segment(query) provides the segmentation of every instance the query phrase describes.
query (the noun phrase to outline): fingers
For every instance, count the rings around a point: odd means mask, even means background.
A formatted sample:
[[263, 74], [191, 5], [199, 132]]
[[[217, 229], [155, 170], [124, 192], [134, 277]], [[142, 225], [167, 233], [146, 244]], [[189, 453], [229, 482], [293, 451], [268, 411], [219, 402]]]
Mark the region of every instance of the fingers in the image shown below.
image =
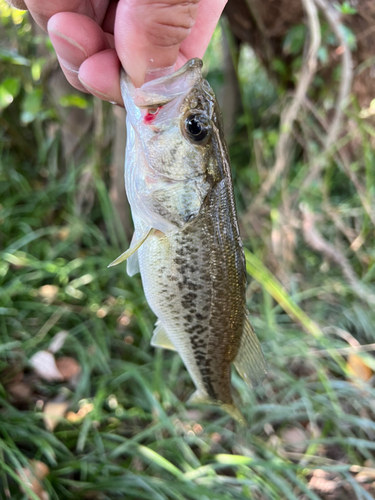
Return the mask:
[[121, 96], [120, 83], [120, 74], [121, 64], [114, 49], [110, 49], [98, 53], [90, 57], [81, 65], [78, 76], [80, 81], [89, 92], [100, 98], [123, 106], [123, 101]]
[[199, 0], [184, 1], [180, 0], [166, 0], [162, 2], [156, 2], [152, 0], [120, 0], [118, 4], [115, 23], [115, 37], [116, 49], [122, 64], [136, 86], [142, 85], [147, 70], [172, 66], [176, 63], [180, 45], [189, 35], [197, 17]]
[[[202, 58], [208, 46], [223, 10], [228, 0], [201, 0], [198, 9], [197, 20], [193, 27], [189, 36], [181, 44], [180, 49], [180, 53], [182, 65], [188, 60], [194, 57]], [[177, 61], [177, 69], [180, 67]]]
[[27, 10], [27, 6], [25, 4], [23, 0], [5, 0], [10, 6], [20, 10]]
[[108, 38], [100, 27], [91, 19], [83, 15], [66, 12], [62, 12], [53, 16], [48, 23], [48, 32], [52, 43], [56, 51], [59, 62], [64, 73], [69, 82], [76, 88], [86, 92], [85, 88], [79, 80], [78, 75], [82, 63], [93, 55], [111, 47]]
[[107, 33], [114, 34], [114, 28], [116, 12], [118, 3], [117, 0], [111, 0], [111, 1], [106, 12], [103, 22], [101, 26], [103, 30]]
[[89, 17], [98, 23], [101, 24], [104, 18], [108, 6], [109, 0], [55, 0], [51, 1], [45, 0], [24, 0], [27, 7], [37, 24], [45, 30], [47, 29], [47, 24], [50, 18], [57, 13], [66, 12], [81, 14]]
[[[151, 0], [104, 0], [24, 0], [33, 16], [42, 27], [48, 27], [48, 32], [65, 75], [70, 83], [77, 89], [90, 92], [103, 99], [122, 104], [119, 83], [120, 63], [124, 67], [137, 87], [143, 84], [147, 70], [177, 66], [179, 67], [192, 57], [202, 57], [206, 49], [227, 0], [166, 0], [159, 2]], [[115, 44], [118, 57], [113, 49], [113, 31], [115, 35]], [[102, 22], [106, 32], [97, 24]]]

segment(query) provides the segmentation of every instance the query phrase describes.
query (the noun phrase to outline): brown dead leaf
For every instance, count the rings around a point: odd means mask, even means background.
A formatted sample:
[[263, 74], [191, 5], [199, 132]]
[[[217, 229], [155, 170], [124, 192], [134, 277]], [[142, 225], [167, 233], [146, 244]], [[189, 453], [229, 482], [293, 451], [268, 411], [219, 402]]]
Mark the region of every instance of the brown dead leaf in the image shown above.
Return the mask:
[[40, 461], [36, 460], [31, 460], [31, 463], [30, 461], [32, 471], [34, 472], [37, 479], [42, 480], [49, 474], [49, 467], [44, 463]]
[[81, 367], [75, 359], [68, 356], [64, 356], [56, 360], [56, 365], [64, 380], [70, 380], [75, 377], [81, 373]]
[[45, 302], [50, 303], [51, 303], [56, 299], [59, 289], [56, 285], [45, 285], [41, 287], [40, 287], [38, 291], [39, 295]]
[[369, 482], [373, 482], [375, 479], [375, 469], [373, 468], [363, 467], [362, 469], [355, 477], [357, 481], [362, 483]]
[[15, 402], [21, 402], [28, 401], [30, 398], [32, 393], [31, 389], [28, 385], [21, 381], [22, 382], [16, 382], [12, 383], [7, 386], [7, 389], [9, 393], [12, 397]]
[[366, 364], [363, 358], [356, 354], [351, 354], [348, 356], [347, 367], [348, 371], [357, 377], [366, 382], [372, 377], [373, 373], [372, 369]]
[[[49, 471], [48, 466], [44, 463], [40, 461], [34, 460], [30, 460], [30, 468], [22, 468], [18, 474], [20, 478], [24, 481], [24, 485], [31, 489], [34, 494], [37, 495], [40, 500], [49, 500], [49, 495], [43, 488], [41, 481], [48, 475]], [[28, 491], [23, 487], [21, 486], [22, 491], [31, 499], [32, 497], [28, 495]]]
[[79, 415], [82, 417], [86, 416], [89, 413], [93, 411], [94, 407], [95, 406], [91, 403], [85, 403], [80, 409], [78, 412], [78, 416]]
[[71, 357], [61, 357], [56, 360], [56, 365], [58, 370], [61, 374], [64, 380], [70, 380], [79, 375], [81, 371], [81, 367], [75, 359]]
[[70, 412], [67, 413], [66, 418], [69, 422], [74, 423], [78, 422], [82, 420], [82, 417], [77, 414], [79, 413], [75, 413], [70, 411]]
[[70, 232], [70, 228], [67, 226], [60, 229], [57, 234], [58, 238], [62, 241], [65, 241], [69, 236]]
[[51, 401], [44, 404], [43, 417], [47, 430], [52, 432], [59, 422], [65, 415], [69, 406], [69, 403], [65, 401], [61, 402], [55, 402]]
[[283, 430], [281, 434], [281, 438], [284, 444], [284, 447], [290, 450], [295, 452], [302, 453], [306, 450], [307, 446], [307, 441], [306, 434], [304, 430], [298, 427], [288, 427]]
[[37, 374], [43, 379], [49, 381], [62, 381], [63, 377], [56, 365], [55, 359], [52, 353], [45, 351], [39, 351], [30, 358], [30, 363]]
[[87, 414], [93, 411], [94, 407], [95, 406], [91, 403], [86, 403], [81, 406], [81, 407], [77, 413], [71, 412], [68, 413], [66, 417], [69, 421], [73, 423], [81, 421]]
[[333, 493], [339, 485], [339, 482], [331, 478], [330, 474], [325, 471], [320, 469], [316, 469], [313, 473], [313, 475], [308, 485], [310, 489], [313, 489], [319, 492], [328, 494], [329, 493]]

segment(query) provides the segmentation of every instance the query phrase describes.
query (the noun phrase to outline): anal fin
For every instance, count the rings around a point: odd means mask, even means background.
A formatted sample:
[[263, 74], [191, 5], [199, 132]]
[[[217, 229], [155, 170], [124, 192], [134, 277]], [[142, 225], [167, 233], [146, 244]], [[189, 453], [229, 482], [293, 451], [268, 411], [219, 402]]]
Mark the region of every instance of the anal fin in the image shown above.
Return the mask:
[[147, 238], [155, 233], [156, 229], [152, 228], [149, 228], [142, 234], [140, 238], [133, 243], [133, 239], [129, 249], [123, 253], [116, 259], [110, 264], [109, 263], [108, 268], [111, 267], [115, 266], [119, 264], [127, 259], [137, 251], [147, 239]]
[[246, 313], [242, 336], [240, 345], [234, 364], [239, 374], [248, 385], [252, 388], [260, 384], [264, 379], [266, 375], [266, 363], [260, 343], [254, 331]]
[[164, 327], [160, 321], [161, 320], [157, 320], [156, 324], [156, 328], [154, 330], [153, 336], [151, 340], [151, 345], [155, 347], [160, 347], [166, 349], [173, 350], [177, 350], [171, 341]]

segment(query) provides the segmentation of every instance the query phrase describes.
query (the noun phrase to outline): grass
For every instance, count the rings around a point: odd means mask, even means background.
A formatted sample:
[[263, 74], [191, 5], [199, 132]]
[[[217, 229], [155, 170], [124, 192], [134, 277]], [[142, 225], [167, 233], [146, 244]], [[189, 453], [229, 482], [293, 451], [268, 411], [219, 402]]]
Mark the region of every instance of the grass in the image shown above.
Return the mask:
[[[234, 384], [241, 397], [243, 411], [250, 424], [248, 431], [239, 427], [224, 414], [212, 407], [187, 408], [184, 403], [194, 387], [177, 355], [152, 349], [149, 344], [154, 319], [145, 301], [139, 278], [127, 278], [124, 265], [108, 270], [107, 266], [121, 250], [108, 240], [109, 231], [103, 221], [113, 220], [113, 214], [97, 212], [99, 223], [76, 215], [73, 202], [76, 188], [75, 176], [68, 172], [35, 188], [38, 172], [31, 175], [13, 167], [10, 154], [4, 151], [1, 164], [2, 192], [1, 232], [3, 247], [1, 253], [0, 346], [0, 467], [1, 495], [9, 490], [11, 499], [21, 499], [19, 472], [33, 459], [44, 461], [51, 470], [43, 484], [51, 498], [151, 498], [169, 499], [320, 498], [307, 485], [313, 471], [319, 467], [346, 481], [353, 478], [352, 464], [361, 466], [374, 455], [373, 387], [360, 381], [354, 382], [340, 364], [330, 357], [317, 357], [313, 354], [320, 345], [319, 340], [304, 331], [271, 299], [269, 283], [275, 279], [247, 255], [249, 264], [258, 270], [256, 291], [249, 305], [254, 325], [263, 344], [269, 368], [268, 379], [256, 392], [250, 393], [236, 374]], [[49, 383], [35, 377], [28, 362], [35, 352], [46, 349], [54, 335], [63, 329], [70, 333], [58, 356], [73, 356], [83, 370], [75, 388], [65, 383]], [[60, 395], [67, 400], [73, 413], [89, 401], [94, 409], [78, 424], [65, 419], [51, 432], [45, 429], [40, 401], [46, 402]], [[313, 286], [285, 297], [294, 304], [292, 312], [301, 311], [295, 303], [308, 304], [312, 312], [321, 309], [319, 320], [331, 308], [317, 297], [329, 285]], [[14, 399], [8, 387], [22, 376], [32, 391], [27, 401]], [[287, 428], [300, 428], [306, 440], [301, 449], [284, 437]], [[326, 335], [324, 348], [337, 348], [346, 345], [342, 340]], [[364, 486], [356, 481], [356, 498], [371, 498]], [[100, 181], [94, 187], [97, 199], [108, 196]], [[367, 311], [368, 318], [363, 318], [363, 329], [367, 331], [373, 312]], [[44, 294], [45, 285], [54, 285], [53, 297]], [[336, 303], [330, 311], [337, 317], [340, 306]], [[98, 206], [110, 207], [109, 199], [104, 199]], [[347, 316], [355, 315], [355, 305], [347, 311]]]
[[[151, 349], [150, 340], [155, 320], [145, 300], [139, 276], [128, 278], [125, 264], [108, 270], [107, 265], [125, 250], [126, 240], [113, 212], [107, 187], [109, 156], [105, 149], [99, 154], [88, 139], [86, 165], [68, 164], [66, 168], [49, 168], [56, 160], [61, 143], [57, 134], [51, 138], [45, 131], [54, 115], [38, 115], [30, 125], [17, 126], [16, 106], [3, 115], [0, 163], [0, 500], [39, 499], [34, 483], [27, 484], [26, 475], [34, 459], [45, 463], [50, 470], [40, 481], [51, 499], [243, 500], [372, 499], [374, 494], [375, 442], [373, 365], [372, 354], [360, 354], [353, 376], [354, 360], [339, 351], [351, 345], [375, 343], [375, 313], [369, 304], [357, 297], [337, 266], [330, 265], [321, 254], [308, 247], [299, 231], [290, 255], [271, 246], [272, 237], [284, 237], [288, 221], [283, 212], [286, 203], [296, 192], [306, 167], [297, 154], [285, 185], [275, 187], [264, 212], [253, 216], [246, 211], [247, 201], [263, 180], [250, 139], [264, 147], [264, 163], [270, 166], [277, 129], [274, 117], [254, 120], [258, 125], [249, 139], [249, 125], [241, 121], [231, 146], [235, 184], [249, 273], [248, 304], [252, 321], [263, 346], [268, 365], [268, 376], [262, 387], [251, 393], [235, 372], [232, 379], [250, 428], [241, 428], [219, 409], [207, 406], [187, 407], [184, 403], [195, 389], [177, 353]], [[344, 250], [359, 279], [372, 293], [374, 277], [374, 229], [353, 186], [348, 186], [344, 175], [332, 162], [323, 177], [308, 193], [301, 192], [300, 199], [322, 215], [317, 224], [328, 241], [343, 248], [343, 236], [322, 208], [323, 196], [327, 197], [348, 229], [364, 235], [364, 243], [357, 253]], [[67, 357], [76, 359], [82, 371], [76, 381], [48, 382], [34, 372], [30, 361], [36, 352], [48, 349], [53, 338], [61, 331], [69, 332], [56, 358]], [[84, 215], [75, 202], [82, 194], [81, 178], [92, 160], [90, 185], [95, 200], [88, 215]], [[70, 407], [53, 430], [47, 429], [43, 417], [46, 403], [66, 401]], [[355, 167], [366, 171], [366, 198], [372, 199], [371, 151], [366, 141], [366, 164]], [[240, 67], [244, 96], [251, 96], [253, 79], [261, 72], [258, 65], [248, 77]], [[27, 155], [16, 135], [9, 138], [8, 124], [16, 125], [31, 147]], [[265, 88], [265, 107], [274, 91]], [[262, 73], [256, 84], [256, 96], [260, 96], [259, 81], [265, 81]], [[67, 412], [84, 415], [74, 420]]]

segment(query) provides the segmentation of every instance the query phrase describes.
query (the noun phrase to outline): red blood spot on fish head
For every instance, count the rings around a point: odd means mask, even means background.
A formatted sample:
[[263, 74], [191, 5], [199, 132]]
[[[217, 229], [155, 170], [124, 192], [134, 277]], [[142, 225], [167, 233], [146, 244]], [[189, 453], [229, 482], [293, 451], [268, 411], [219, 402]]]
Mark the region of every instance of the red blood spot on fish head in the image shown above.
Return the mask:
[[161, 108], [162, 107], [157, 107], [159, 108], [149, 108], [147, 111], [147, 112], [144, 117], [144, 123], [146, 124], [150, 124], [152, 123], [159, 112]]

